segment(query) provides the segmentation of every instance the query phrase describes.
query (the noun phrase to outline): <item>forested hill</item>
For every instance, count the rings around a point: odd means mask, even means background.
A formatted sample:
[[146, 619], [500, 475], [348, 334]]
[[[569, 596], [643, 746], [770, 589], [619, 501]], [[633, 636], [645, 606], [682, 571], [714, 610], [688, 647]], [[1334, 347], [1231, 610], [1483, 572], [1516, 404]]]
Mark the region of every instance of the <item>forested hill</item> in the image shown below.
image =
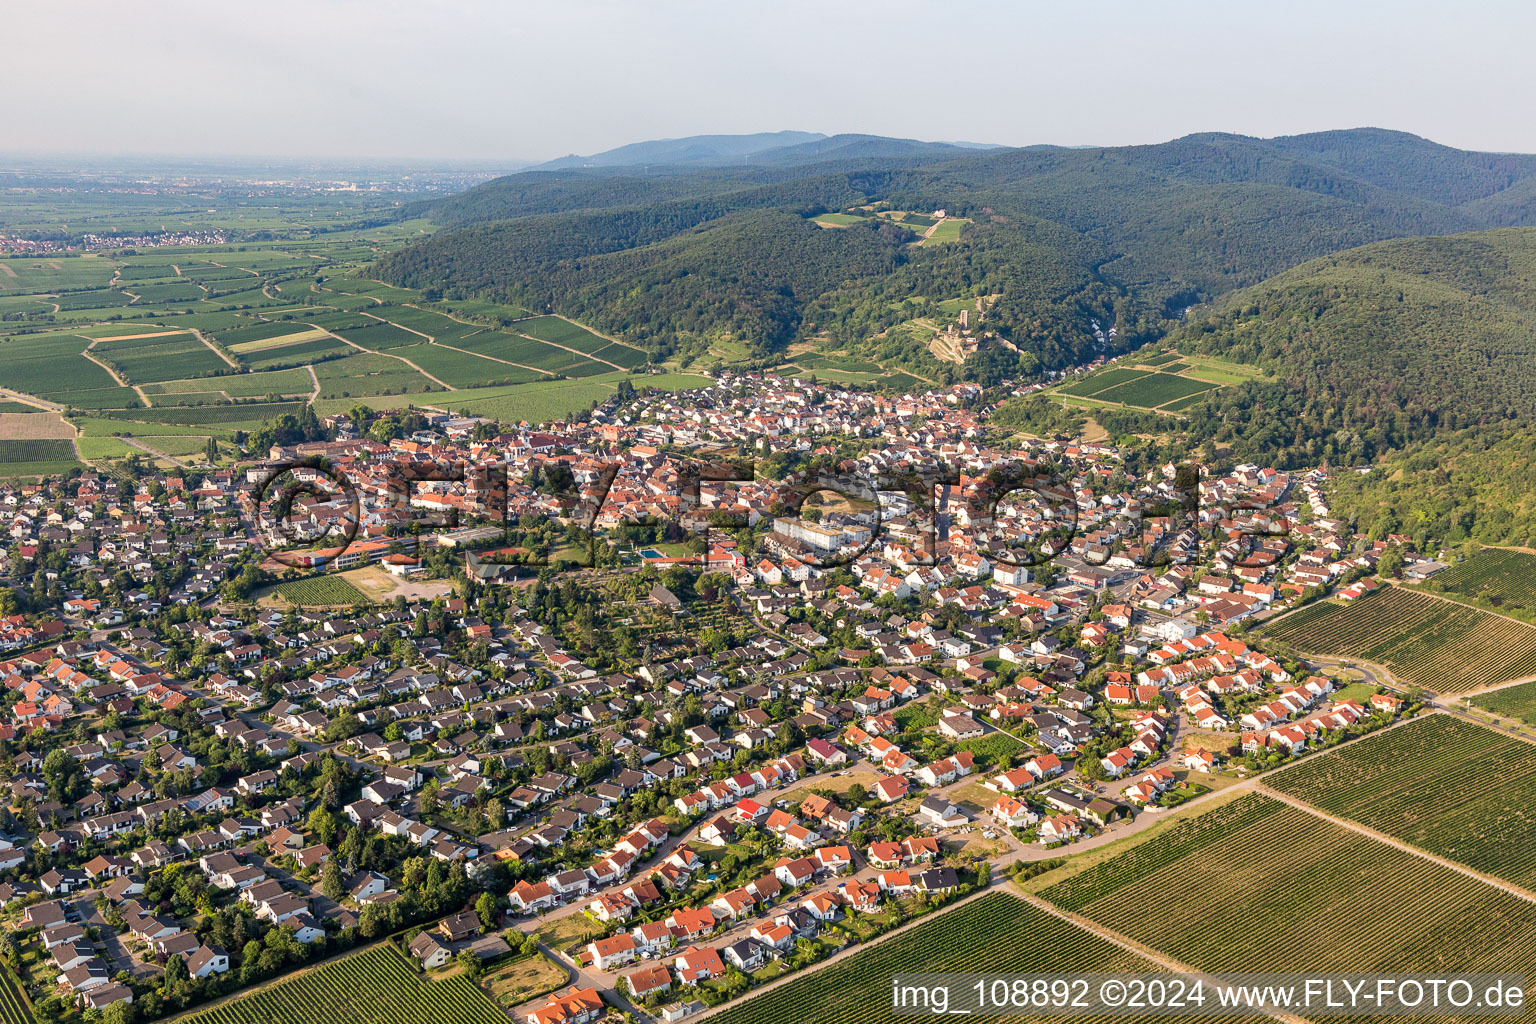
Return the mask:
[[1515, 228], [1449, 236], [1385, 241], [1310, 261], [1258, 285], [1231, 293], [1172, 332], [1166, 342], [1186, 354], [1212, 354], [1262, 366], [1278, 378], [1224, 389], [1187, 411], [1192, 436], [1232, 446], [1236, 454], [1286, 465], [1357, 465], [1414, 444], [1478, 427], [1499, 429], [1529, 422], [1536, 398], [1536, 228]]
[[[386, 281], [453, 294], [479, 294], [575, 315], [660, 353], [699, 352], [721, 338], [743, 342], [760, 355], [824, 331], [843, 344], [865, 343], [889, 326], [893, 302], [912, 295], [934, 300], [987, 296], [996, 303], [987, 325], [1021, 351], [970, 363], [961, 373], [1031, 372], [1097, 353], [1089, 321], [1115, 324], [1119, 348], [1143, 343], [1169, 329], [1184, 307], [1261, 281], [1307, 260], [1381, 239], [1459, 233], [1491, 226], [1536, 224], [1536, 157], [1463, 152], [1400, 133], [1363, 129], [1266, 140], [1219, 134], [1192, 136], [1160, 145], [1093, 149], [1030, 148], [954, 155], [943, 147], [904, 148], [837, 137], [786, 147], [803, 154], [826, 149], [826, 161], [784, 167], [765, 149], [757, 166], [665, 167], [514, 175], [404, 211], [449, 227], [379, 264]], [[830, 232], [814, 226], [814, 218], [871, 203], [920, 212], [941, 209], [970, 222], [956, 242], [919, 246], [892, 225], [867, 223]]]

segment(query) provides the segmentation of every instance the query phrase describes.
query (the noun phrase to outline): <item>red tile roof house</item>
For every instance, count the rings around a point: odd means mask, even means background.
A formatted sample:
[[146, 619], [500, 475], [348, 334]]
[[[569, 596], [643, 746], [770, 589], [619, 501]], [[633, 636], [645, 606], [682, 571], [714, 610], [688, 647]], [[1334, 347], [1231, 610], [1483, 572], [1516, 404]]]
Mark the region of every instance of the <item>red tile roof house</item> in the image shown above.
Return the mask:
[[584, 1024], [600, 1017], [605, 1013], [606, 1007], [596, 988], [574, 989], [564, 995], [552, 994], [544, 1006], [530, 1012], [525, 1017], [527, 1024]]
[[586, 947], [591, 957], [593, 966], [599, 970], [608, 970], [613, 966], [626, 963], [634, 959], [638, 951], [637, 943], [629, 932], [620, 932], [612, 936], [590, 942]]
[[824, 739], [811, 739], [807, 744], [807, 750], [811, 757], [827, 765], [840, 765], [847, 762], [847, 754], [840, 748]]
[[674, 967], [681, 983], [686, 986], [695, 986], [701, 981], [714, 979], [724, 975], [726, 969], [718, 952], [711, 948], [699, 948], [695, 947], [684, 952], [675, 958]]
[[651, 964], [623, 977], [633, 997], [642, 1000], [653, 994], [667, 991], [672, 983], [671, 974], [664, 965]]

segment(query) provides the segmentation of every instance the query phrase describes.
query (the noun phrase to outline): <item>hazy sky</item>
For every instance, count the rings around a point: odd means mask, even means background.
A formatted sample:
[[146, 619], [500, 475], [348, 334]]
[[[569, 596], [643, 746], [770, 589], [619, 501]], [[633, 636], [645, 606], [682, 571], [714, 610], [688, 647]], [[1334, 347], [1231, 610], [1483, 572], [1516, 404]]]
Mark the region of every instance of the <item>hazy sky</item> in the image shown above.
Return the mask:
[[1464, 148], [1536, 152], [1536, 63], [1528, 54], [1536, 28], [1536, 4], [1313, 0], [950, 2], [582, 0], [261, 0], [255, 3], [161, 0], [148, 4], [7, 0], [1, 9], [9, 97], [0, 126], [0, 153], [51, 151], [362, 157], [542, 159], [650, 138], [788, 128], [1011, 144], [1118, 144], [1160, 141], [1194, 131], [1223, 130], [1263, 136], [1366, 125], [1401, 129]]

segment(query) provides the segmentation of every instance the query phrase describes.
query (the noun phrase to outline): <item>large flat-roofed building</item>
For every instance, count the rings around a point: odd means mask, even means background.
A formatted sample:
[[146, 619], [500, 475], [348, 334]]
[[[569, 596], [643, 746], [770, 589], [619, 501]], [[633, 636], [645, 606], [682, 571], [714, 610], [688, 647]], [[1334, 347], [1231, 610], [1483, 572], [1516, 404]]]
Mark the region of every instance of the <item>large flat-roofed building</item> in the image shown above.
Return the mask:
[[805, 544], [820, 552], [834, 552], [846, 547], [863, 545], [869, 541], [872, 535], [869, 527], [856, 524], [820, 524], [793, 517], [777, 517], [773, 525], [774, 532]]

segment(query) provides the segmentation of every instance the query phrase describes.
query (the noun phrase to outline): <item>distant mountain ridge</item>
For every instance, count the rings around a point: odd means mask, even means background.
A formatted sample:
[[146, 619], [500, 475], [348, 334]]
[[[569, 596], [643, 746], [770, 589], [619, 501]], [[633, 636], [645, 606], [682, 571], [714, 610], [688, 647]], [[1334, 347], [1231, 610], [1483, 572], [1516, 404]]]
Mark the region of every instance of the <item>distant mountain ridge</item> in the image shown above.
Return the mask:
[[[912, 317], [905, 300], [991, 297], [986, 328], [1007, 342], [956, 369], [938, 364], [928, 352], [879, 348], [878, 357], [930, 378], [951, 372], [980, 379], [1025, 374], [1144, 344], [1176, 328], [1182, 311], [1331, 253], [1394, 238], [1450, 235], [1500, 226], [1536, 225], [1536, 156], [1459, 151], [1406, 133], [1366, 128], [1262, 139], [1228, 133], [1203, 133], [1152, 145], [1074, 149], [1044, 146], [988, 150], [871, 136], [827, 136], [756, 149], [737, 165], [590, 168], [510, 174], [455, 196], [403, 206], [401, 216], [426, 217], [445, 229], [381, 262], [379, 272], [393, 283], [565, 312], [662, 355], [703, 353], [725, 341], [765, 359], [796, 339], [871, 354], [891, 326]], [[907, 227], [860, 213], [873, 208], [946, 212], [968, 223], [942, 244], [918, 246]], [[1107, 350], [1092, 335], [1092, 320], [1118, 328]], [[836, 229], [816, 227], [819, 214], [855, 211]]]
[[988, 144], [967, 142], [935, 142], [852, 133], [829, 135], [819, 133], [787, 130], [739, 135], [703, 135], [637, 142], [587, 156], [570, 155], [522, 169], [526, 172], [583, 170], [669, 166], [725, 167], [732, 166], [790, 166], [844, 158], [898, 157], [925, 154], [954, 154], [996, 148]]
[[701, 135], [672, 139], [649, 140], [628, 144], [595, 154], [583, 156], [573, 154], [528, 167], [525, 171], [548, 171], [590, 168], [626, 167], [660, 164], [689, 164], [730, 161], [764, 151], [819, 141], [828, 137], [820, 133], [787, 130], [766, 133]]

